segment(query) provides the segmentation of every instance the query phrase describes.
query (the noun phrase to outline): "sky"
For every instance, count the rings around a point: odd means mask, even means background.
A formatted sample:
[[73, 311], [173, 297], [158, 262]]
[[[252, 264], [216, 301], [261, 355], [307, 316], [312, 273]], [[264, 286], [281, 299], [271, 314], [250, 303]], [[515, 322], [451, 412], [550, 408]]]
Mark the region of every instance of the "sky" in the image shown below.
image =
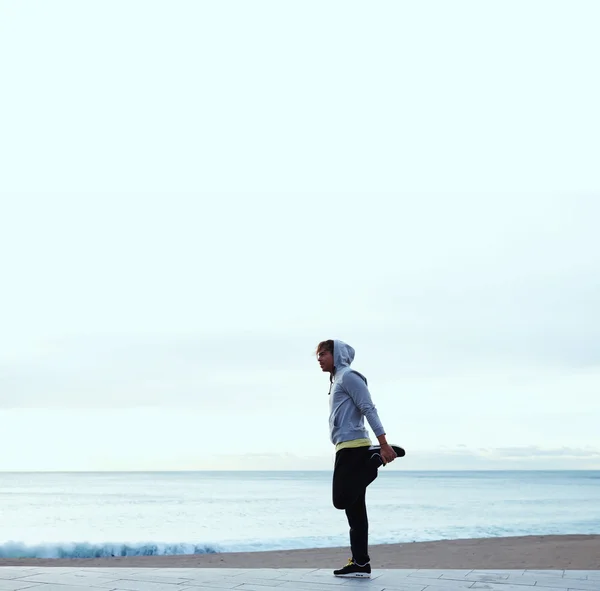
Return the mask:
[[600, 469], [600, 168], [600, 81], [595, 73], [600, 44], [595, 28], [600, 12], [596, 2], [329, 3], [112, 1], [4, 2], [0, 6], [0, 259], [0, 470], [332, 469], [333, 452], [328, 433], [328, 376], [320, 373], [313, 351], [320, 339], [340, 338], [356, 348], [355, 368], [364, 374], [389, 439], [408, 451], [388, 469]]

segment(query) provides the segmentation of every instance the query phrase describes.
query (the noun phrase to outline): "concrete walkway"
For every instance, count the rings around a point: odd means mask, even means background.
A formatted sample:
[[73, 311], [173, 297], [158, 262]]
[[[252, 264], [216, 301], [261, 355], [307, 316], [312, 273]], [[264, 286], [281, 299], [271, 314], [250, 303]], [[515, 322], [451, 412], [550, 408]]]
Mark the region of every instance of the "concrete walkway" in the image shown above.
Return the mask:
[[238, 569], [196, 568], [81, 568], [59, 567], [10, 567], [0, 567], [0, 591], [17, 591], [27, 589], [43, 591], [193, 591], [225, 589], [248, 591], [292, 590], [301, 591], [356, 591], [360, 588], [364, 591], [463, 591], [467, 589], [497, 591], [532, 591], [532, 586], [538, 591], [600, 591], [600, 570], [588, 571], [560, 570], [448, 570], [404, 569], [378, 569], [373, 571], [371, 579], [347, 579], [334, 577], [329, 569]]

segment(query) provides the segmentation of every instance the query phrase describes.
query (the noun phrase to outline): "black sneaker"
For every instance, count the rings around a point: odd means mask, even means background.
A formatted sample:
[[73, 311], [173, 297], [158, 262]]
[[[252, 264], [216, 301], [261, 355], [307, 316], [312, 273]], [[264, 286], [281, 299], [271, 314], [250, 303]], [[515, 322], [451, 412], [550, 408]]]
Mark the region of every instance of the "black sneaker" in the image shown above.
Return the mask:
[[362, 565], [357, 564], [351, 557], [348, 562], [343, 568], [333, 571], [334, 576], [342, 577], [367, 578], [370, 578], [371, 574], [371, 567], [369, 563]]
[[[385, 465], [381, 457], [380, 453], [381, 445], [374, 445], [369, 447], [369, 449], [372, 453], [370, 461], [375, 463], [379, 467]], [[401, 457], [405, 456], [405, 450], [399, 446], [395, 445], [391, 445], [392, 449], [396, 452], [397, 457]]]

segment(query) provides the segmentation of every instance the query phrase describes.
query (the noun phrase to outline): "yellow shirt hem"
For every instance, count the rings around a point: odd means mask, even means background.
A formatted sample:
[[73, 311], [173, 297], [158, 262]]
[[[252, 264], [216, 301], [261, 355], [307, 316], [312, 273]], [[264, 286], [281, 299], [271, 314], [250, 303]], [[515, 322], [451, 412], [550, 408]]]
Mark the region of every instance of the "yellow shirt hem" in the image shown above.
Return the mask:
[[348, 448], [354, 448], [366, 446], [370, 446], [372, 441], [368, 438], [359, 438], [361, 439], [356, 439], [342, 442], [338, 443], [335, 447], [336, 452], [341, 449]]

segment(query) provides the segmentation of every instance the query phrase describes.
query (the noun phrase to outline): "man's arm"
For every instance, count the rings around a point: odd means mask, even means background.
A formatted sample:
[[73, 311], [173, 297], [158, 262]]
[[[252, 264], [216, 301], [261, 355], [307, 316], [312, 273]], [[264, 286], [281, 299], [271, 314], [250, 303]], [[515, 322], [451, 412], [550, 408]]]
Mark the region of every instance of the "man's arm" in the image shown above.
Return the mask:
[[395, 452], [387, 441], [386, 434], [367, 386], [362, 377], [354, 372], [350, 371], [344, 375], [343, 381], [343, 385], [347, 392], [361, 412], [366, 418], [381, 446], [381, 455], [384, 463], [388, 463], [394, 460], [397, 456]]
[[397, 456], [396, 452], [394, 450], [387, 441], [385, 433], [377, 437], [381, 447], [380, 454], [384, 463], [385, 464], [390, 462], [394, 460]]
[[367, 386], [363, 378], [355, 372], [349, 371], [343, 377], [343, 386], [357, 407], [366, 418], [374, 433], [377, 438], [383, 437], [385, 440], [385, 431], [381, 422]]

